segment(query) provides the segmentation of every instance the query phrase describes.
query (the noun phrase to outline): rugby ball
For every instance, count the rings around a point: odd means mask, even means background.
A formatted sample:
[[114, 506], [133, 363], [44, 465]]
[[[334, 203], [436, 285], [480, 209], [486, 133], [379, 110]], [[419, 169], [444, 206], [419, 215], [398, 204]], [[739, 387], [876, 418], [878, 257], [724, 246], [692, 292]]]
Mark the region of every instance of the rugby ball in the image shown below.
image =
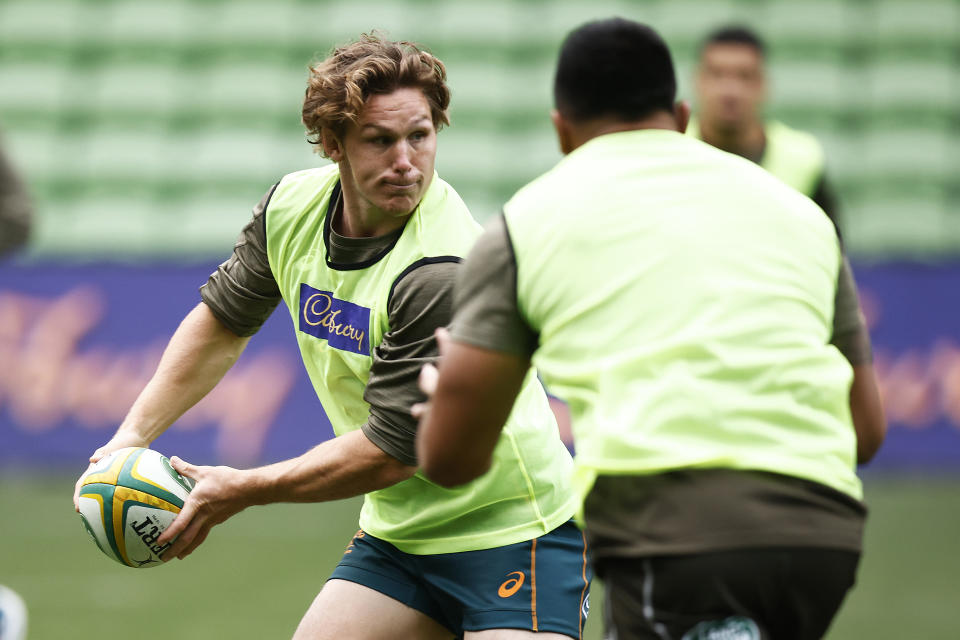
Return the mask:
[[112, 452], [93, 465], [82, 477], [79, 501], [80, 514], [85, 528], [102, 552], [114, 560], [130, 567], [138, 568], [151, 567], [163, 563], [162, 554], [170, 545], [158, 545], [157, 539], [180, 511], [194, 483], [175, 471], [166, 457], [151, 448], [128, 447]]

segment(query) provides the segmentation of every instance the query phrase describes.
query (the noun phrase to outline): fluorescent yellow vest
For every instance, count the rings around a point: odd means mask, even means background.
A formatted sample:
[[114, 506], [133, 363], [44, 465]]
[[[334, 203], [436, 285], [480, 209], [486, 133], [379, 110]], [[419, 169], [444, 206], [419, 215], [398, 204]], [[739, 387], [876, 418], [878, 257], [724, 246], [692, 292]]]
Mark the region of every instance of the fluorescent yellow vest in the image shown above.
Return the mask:
[[[794, 129], [776, 120], [770, 120], [764, 123], [766, 146], [759, 165], [808, 197], [813, 197], [818, 184], [824, 174], [825, 166], [825, 154], [818, 140], [811, 134]], [[687, 129], [687, 135], [700, 139], [699, 122], [692, 118]]]
[[[301, 353], [316, 392], [337, 436], [361, 427], [368, 419], [369, 405], [362, 399], [374, 351], [390, 328], [387, 308], [394, 284], [410, 265], [430, 259], [457, 260], [469, 250], [481, 230], [456, 192], [436, 175], [393, 249], [370, 264], [342, 266], [329, 263], [323, 237], [331, 195], [339, 182], [338, 166], [332, 165], [285, 175], [272, 195], [266, 213], [268, 258], [274, 275], [289, 308]], [[402, 483], [366, 494], [359, 525], [367, 532], [409, 553], [433, 554], [490, 548], [527, 540], [546, 533], [572, 517], [577, 503], [570, 486], [571, 459], [560, 439], [545, 396], [535, 376], [531, 372], [495, 451], [490, 472], [463, 487], [448, 490], [432, 483], [419, 473]]]
[[768, 471], [816, 481], [860, 499], [862, 487], [855, 473], [855, 439], [848, 403], [852, 369], [840, 352], [830, 344], [840, 254], [837, 236], [830, 222], [815, 204], [750, 162], [673, 131], [645, 130], [605, 135], [587, 142], [511, 199], [503, 209], [517, 258], [519, 310], [541, 337], [534, 361], [548, 389], [570, 403], [575, 441], [578, 491], [585, 496], [597, 474], [653, 474], [679, 468], [721, 468]]

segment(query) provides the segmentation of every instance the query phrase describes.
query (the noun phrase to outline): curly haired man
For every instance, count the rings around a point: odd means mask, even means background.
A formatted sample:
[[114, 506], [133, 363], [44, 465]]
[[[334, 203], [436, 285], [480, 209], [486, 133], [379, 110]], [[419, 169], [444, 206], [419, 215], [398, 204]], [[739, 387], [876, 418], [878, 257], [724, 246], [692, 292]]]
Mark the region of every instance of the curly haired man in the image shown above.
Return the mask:
[[337, 436], [296, 458], [252, 470], [198, 466], [173, 458], [174, 468], [197, 481], [191, 497], [159, 542], [173, 542], [165, 556], [183, 558], [202, 543], [210, 529], [248, 506], [276, 502], [318, 502], [365, 494], [359, 531], [298, 627], [295, 638], [469, 638], [580, 637], [587, 606], [590, 575], [584, 536], [571, 520], [577, 504], [568, 480], [572, 465], [536, 376], [530, 374], [488, 471], [469, 485], [451, 491], [427, 480], [419, 473], [414, 440], [417, 424], [408, 407], [423, 399], [416, 384], [420, 368], [438, 355], [434, 332], [451, 320], [453, 282], [460, 261], [481, 232], [459, 196], [434, 170], [438, 129], [447, 123], [449, 96], [443, 62], [414, 45], [369, 35], [339, 49], [311, 69], [302, 115], [311, 142], [334, 163], [286, 175], [263, 197], [230, 257], [201, 289], [201, 301], [175, 333], [155, 374], [112, 439], [91, 457], [92, 461], [122, 446], [146, 446], [217, 383], [281, 299], [289, 309], [306, 369]]

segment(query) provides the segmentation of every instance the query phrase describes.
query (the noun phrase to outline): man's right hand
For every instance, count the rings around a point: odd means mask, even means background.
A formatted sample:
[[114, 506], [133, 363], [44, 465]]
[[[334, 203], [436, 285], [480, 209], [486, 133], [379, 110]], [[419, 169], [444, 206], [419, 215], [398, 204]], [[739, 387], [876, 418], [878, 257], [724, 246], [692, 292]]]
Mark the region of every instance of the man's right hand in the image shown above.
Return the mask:
[[76, 482], [73, 500], [75, 511], [79, 512], [79, 498], [82, 478], [92, 465], [100, 460], [111, 452], [127, 447], [149, 447], [150, 442], [141, 436], [134, 434], [118, 432], [110, 441], [96, 450], [89, 458], [90, 464], [87, 469]]

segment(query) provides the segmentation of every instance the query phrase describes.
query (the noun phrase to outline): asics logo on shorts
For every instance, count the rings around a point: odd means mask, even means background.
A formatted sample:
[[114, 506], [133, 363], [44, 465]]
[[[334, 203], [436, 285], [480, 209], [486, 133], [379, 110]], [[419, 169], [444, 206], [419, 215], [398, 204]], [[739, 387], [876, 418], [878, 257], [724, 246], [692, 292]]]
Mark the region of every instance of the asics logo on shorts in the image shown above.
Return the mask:
[[498, 590], [498, 595], [502, 598], [507, 598], [515, 594], [520, 589], [524, 582], [525, 576], [523, 572], [519, 571], [515, 571], [506, 575], [508, 579], [501, 584]]
[[354, 548], [354, 544], [356, 540], [365, 536], [365, 532], [363, 530], [359, 530], [353, 537], [347, 546], [344, 553], [347, 554], [352, 553]]

